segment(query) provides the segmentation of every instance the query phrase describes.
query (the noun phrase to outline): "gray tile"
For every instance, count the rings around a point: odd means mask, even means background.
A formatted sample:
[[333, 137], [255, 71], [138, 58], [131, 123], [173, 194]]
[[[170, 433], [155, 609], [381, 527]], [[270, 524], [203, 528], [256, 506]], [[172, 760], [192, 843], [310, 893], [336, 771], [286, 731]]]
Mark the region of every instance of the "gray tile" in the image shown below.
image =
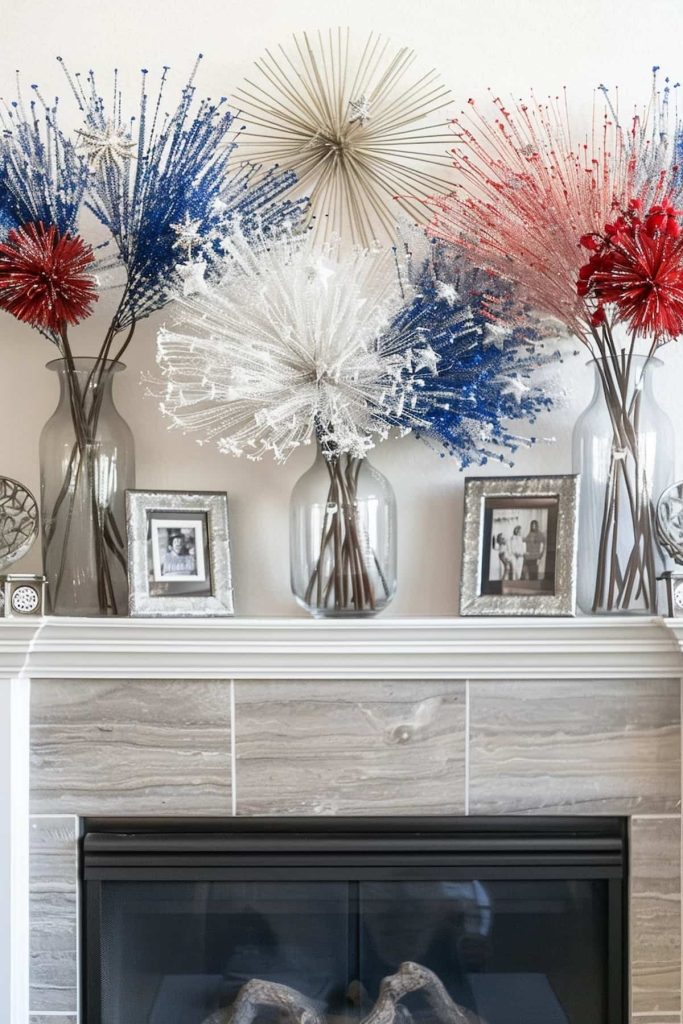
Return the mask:
[[521, 682], [479, 681], [470, 684], [470, 813], [664, 814], [680, 810], [680, 687], [676, 680], [602, 680], [594, 682]]
[[631, 1021], [635, 1024], [681, 1024], [681, 1015], [676, 1013], [662, 1015], [660, 1014], [631, 1014]]
[[77, 1018], [75, 1014], [49, 1013], [47, 1014], [30, 1014], [29, 1019], [29, 1024], [77, 1024]]
[[31, 688], [31, 812], [94, 814], [177, 814], [196, 815], [229, 813], [231, 808], [230, 715], [230, 683], [221, 681], [36, 681]]
[[463, 813], [465, 768], [465, 684], [445, 682], [315, 681], [291, 682], [244, 681], [236, 684], [237, 809], [239, 814], [410, 814]]
[[72, 817], [59, 818], [31, 818], [30, 823], [30, 1005], [31, 1011], [58, 1012], [77, 1011], [77, 979], [78, 913], [77, 888], [78, 880], [76, 819]]
[[681, 1006], [681, 819], [634, 818], [631, 823], [631, 968], [632, 1008], [634, 1013], [680, 1013]]

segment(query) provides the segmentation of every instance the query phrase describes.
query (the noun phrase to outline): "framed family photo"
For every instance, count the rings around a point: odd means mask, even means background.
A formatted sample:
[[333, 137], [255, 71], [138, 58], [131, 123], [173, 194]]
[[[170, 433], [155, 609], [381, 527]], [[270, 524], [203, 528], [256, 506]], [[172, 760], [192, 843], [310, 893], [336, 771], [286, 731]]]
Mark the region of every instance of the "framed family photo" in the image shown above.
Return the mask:
[[131, 490], [126, 493], [128, 542], [129, 609], [131, 616], [224, 616], [233, 614], [233, 601], [229, 541], [227, 495], [219, 492], [190, 493], [170, 491], [156, 492]]
[[488, 478], [468, 478], [465, 483], [465, 508], [463, 538], [463, 566], [460, 602], [460, 615], [575, 615], [576, 567], [579, 481], [577, 476], [563, 475], [550, 477]]

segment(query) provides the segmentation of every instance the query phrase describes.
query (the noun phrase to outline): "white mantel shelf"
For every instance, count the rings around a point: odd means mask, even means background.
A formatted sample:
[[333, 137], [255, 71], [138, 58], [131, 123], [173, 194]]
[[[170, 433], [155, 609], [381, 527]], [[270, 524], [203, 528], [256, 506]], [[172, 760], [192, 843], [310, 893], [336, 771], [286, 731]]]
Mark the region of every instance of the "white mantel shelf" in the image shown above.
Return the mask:
[[40, 620], [12, 620], [0, 622], [0, 678], [147, 678], [400, 679], [479, 679], [662, 678], [683, 677], [683, 620], [638, 617], [557, 619], [527, 618], [389, 618], [369, 620], [316, 621], [302, 618], [238, 618], [217, 620], [47, 618]]

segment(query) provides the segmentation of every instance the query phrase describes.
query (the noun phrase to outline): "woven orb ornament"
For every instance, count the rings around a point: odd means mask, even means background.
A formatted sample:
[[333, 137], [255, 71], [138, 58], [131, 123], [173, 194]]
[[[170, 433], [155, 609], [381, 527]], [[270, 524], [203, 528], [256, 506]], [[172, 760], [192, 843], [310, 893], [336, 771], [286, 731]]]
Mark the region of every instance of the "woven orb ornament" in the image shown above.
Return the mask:
[[656, 525], [658, 540], [662, 546], [678, 565], [683, 565], [683, 480], [669, 486], [662, 494], [657, 504], [656, 519]]
[[296, 193], [310, 197], [315, 236], [324, 240], [338, 234], [366, 247], [376, 241], [394, 241], [397, 218], [402, 214], [417, 222], [425, 222], [425, 208], [419, 200], [438, 188], [441, 193], [453, 191], [449, 150], [454, 140], [443, 111], [451, 95], [434, 70], [420, 71], [413, 50], [396, 46], [375, 33], [358, 45], [347, 28], [294, 35], [291, 46], [269, 51], [255, 63], [256, 71], [233, 95], [247, 129], [240, 140], [240, 147], [250, 161], [296, 172]]
[[22, 484], [10, 478], [0, 476], [0, 572], [26, 554], [35, 541], [38, 533], [38, 508], [34, 497]]

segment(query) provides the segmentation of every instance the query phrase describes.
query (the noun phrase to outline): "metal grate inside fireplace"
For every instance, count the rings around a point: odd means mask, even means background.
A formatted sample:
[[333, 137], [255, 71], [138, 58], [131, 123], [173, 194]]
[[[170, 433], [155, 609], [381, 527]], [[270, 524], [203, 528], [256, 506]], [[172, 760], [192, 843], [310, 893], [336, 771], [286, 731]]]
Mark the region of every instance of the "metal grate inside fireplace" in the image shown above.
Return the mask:
[[83, 1000], [86, 1024], [478, 1024], [623, 1024], [627, 1013], [625, 986], [627, 882], [626, 822], [621, 818], [241, 819], [195, 820], [88, 819], [83, 823]]

